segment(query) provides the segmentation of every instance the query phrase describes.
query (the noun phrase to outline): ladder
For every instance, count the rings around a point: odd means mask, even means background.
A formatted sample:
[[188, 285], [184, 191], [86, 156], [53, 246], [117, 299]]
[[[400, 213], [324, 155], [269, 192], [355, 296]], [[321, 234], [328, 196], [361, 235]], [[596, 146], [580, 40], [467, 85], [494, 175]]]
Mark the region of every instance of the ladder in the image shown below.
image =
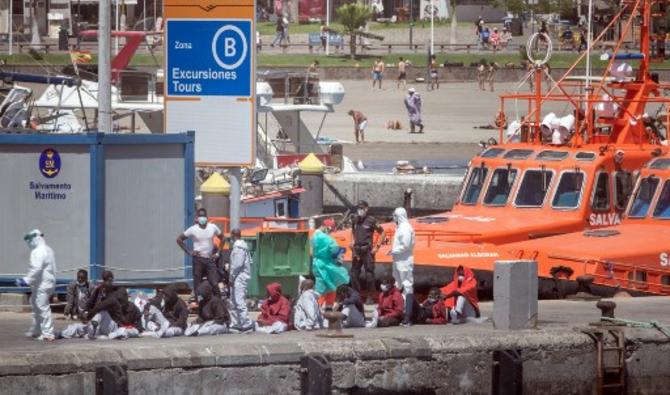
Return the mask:
[[[597, 395], [620, 395], [626, 393], [625, 372], [625, 336], [622, 328], [612, 327], [607, 328], [606, 327], [586, 331], [587, 334], [593, 338], [596, 343], [597, 353]], [[611, 337], [611, 341], [607, 340]]]

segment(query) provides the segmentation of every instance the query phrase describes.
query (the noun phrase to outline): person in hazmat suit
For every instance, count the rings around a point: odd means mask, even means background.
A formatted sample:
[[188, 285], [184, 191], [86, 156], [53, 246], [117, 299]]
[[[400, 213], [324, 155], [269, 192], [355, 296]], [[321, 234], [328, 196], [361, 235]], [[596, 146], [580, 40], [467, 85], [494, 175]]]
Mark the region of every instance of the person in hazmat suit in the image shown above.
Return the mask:
[[36, 229], [26, 235], [24, 238], [31, 250], [30, 257], [30, 268], [26, 276], [16, 280], [17, 286], [31, 287], [30, 303], [32, 310], [32, 324], [25, 336], [37, 338], [42, 341], [53, 341], [55, 337], [50, 305], [50, 299], [55, 290], [56, 280], [55, 274], [56, 270], [55, 258], [53, 250], [46, 244], [44, 236], [40, 230]]
[[[348, 270], [337, 262], [338, 256], [345, 251], [340, 248], [336, 242], [329, 234], [335, 226], [335, 222], [332, 218], [328, 218], [323, 221], [322, 225], [314, 234], [311, 240], [313, 259], [312, 266], [312, 270], [315, 280], [315, 290], [317, 294], [325, 298], [327, 304], [333, 304], [335, 300], [335, 292], [338, 286], [349, 283], [350, 279]], [[331, 294], [330, 303], [327, 295]]]
[[251, 278], [251, 267], [252, 257], [247, 243], [241, 239], [241, 233], [239, 229], [232, 229], [231, 234], [230, 270], [229, 279], [231, 299], [231, 316], [233, 329], [244, 332], [250, 331], [254, 329], [254, 324], [249, 317], [246, 302], [249, 281]]
[[389, 253], [392, 257], [393, 261], [393, 276], [395, 280], [395, 286], [402, 291], [405, 298], [405, 306], [404, 317], [402, 325], [407, 326], [411, 325], [411, 321], [415, 304], [413, 288], [414, 281], [413, 274], [414, 264], [413, 253], [415, 242], [415, 233], [408, 219], [406, 210], [401, 207], [395, 209], [393, 216], [393, 220], [397, 227], [394, 235], [392, 247]]

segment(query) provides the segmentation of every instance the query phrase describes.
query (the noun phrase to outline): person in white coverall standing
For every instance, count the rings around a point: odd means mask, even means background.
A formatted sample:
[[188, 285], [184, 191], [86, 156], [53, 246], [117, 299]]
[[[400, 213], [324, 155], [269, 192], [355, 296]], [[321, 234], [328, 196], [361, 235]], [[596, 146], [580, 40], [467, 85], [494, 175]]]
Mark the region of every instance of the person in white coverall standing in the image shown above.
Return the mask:
[[30, 268], [26, 276], [16, 280], [17, 286], [31, 286], [31, 291], [30, 304], [32, 308], [32, 324], [25, 336], [37, 338], [42, 341], [54, 341], [54, 333], [53, 322], [51, 316], [50, 299], [55, 289], [56, 281], [55, 274], [56, 270], [54, 252], [45, 242], [44, 236], [40, 230], [35, 229], [26, 235], [24, 239], [28, 244], [31, 249], [30, 260]]
[[403, 327], [411, 325], [411, 319], [413, 315], [413, 310], [415, 302], [413, 288], [414, 281], [413, 274], [414, 265], [413, 252], [415, 244], [415, 233], [408, 219], [406, 210], [402, 207], [394, 209], [393, 218], [396, 225], [396, 230], [394, 235], [392, 248], [388, 254], [392, 256], [393, 262], [393, 276], [395, 280], [395, 286], [402, 291], [405, 298], [405, 305], [404, 318], [402, 322]]
[[231, 289], [231, 301], [232, 307], [231, 311], [233, 325], [234, 329], [242, 331], [252, 330], [254, 326], [248, 315], [248, 310], [246, 304], [246, 300], [248, 284], [251, 277], [251, 254], [246, 242], [241, 239], [241, 233], [239, 229], [232, 229], [231, 234], [230, 273], [229, 282]]

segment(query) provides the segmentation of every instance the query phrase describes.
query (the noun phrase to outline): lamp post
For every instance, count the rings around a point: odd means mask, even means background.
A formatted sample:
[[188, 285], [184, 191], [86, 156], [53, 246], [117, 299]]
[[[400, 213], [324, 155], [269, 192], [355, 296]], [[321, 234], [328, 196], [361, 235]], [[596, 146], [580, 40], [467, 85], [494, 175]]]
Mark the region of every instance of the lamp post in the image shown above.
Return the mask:
[[326, 52], [326, 56], [329, 56], [329, 50], [330, 34], [329, 30], [330, 14], [330, 0], [326, 0], [326, 29], [325, 33], [326, 37], [326, 49], [325, 47]]
[[8, 51], [9, 55], [13, 55], [13, 1], [11, 0], [7, 0], [9, 1], [8, 20]]
[[110, 46], [111, 36], [111, 3], [106, 1], [99, 2], [98, 60], [98, 107], [99, 111], [98, 124], [98, 131], [105, 133], [112, 133], [111, 95], [111, 59], [110, 54], [111, 50]]
[[430, 55], [432, 56], [435, 52], [435, 0], [431, 0], [430, 3]]
[[409, 35], [409, 40], [410, 50], [413, 44], [413, 0], [410, 0], [410, 8]]

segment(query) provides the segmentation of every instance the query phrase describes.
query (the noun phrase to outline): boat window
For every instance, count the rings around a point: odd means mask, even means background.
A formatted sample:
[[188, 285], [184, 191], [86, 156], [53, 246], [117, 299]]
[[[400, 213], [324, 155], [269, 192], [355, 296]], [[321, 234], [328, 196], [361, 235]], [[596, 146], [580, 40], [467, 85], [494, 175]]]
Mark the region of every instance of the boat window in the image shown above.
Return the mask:
[[473, 168], [470, 175], [465, 191], [462, 202], [464, 204], [475, 204], [477, 201], [481, 192], [488, 170], [486, 167], [481, 166]]
[[640, 218], [646, 216], [657, 187], [659, 183], [659, 178], [652, 176], [641, 179], [638, 189], [636, 191], [632, 205], [630, 210], [629, 217], [634, 218]]
[[633, 189], [633, 175], [629, 172], [621, 171], [615, 173], [615, 198], [616, 208], [620, 210], [624, 210], [627, 204]]
[[506, 204], [517, 174], [517, 169], [500, 168], [495, 170], [491, 178], [484, 200], [484, 204], [491, 205], [501, 206]]
[[650, 170], [651, 169], [666, 170], [670, 169], [670, 159], [666, 158], [659, 158], [655, 160], [649, 165]]
[[516, 159], [518, 160], [525, 159], [529, 158], [532, 153], [534, 152], [533, 150], [525, 149], [515, 149], [508, 151], [504, 156], [505, 159]]
[[584, 173], [577, 171], [569, 171], [562, 174], [554, 195], [554, 198], [552, 202], [552, 207], [557, 208], [576, 208], [579, 206], [581, 198], [584, 179]]
[[286, 205], [287, 201], [284, 199], [276, 201], [275, 202], [275, 216], [278, 217], [286, 217], [287, 215], [287, 209]]
[[635, 278], [637, 282], [647, 282], [647, 272], [643, 271], [636, 271], [635, 274]]
[[581, 161], [591, 161], [595, 160], [596, 156], [596, 154], [592, 152], [579, 152], [575, 155], [575, 159]]
[[609, 173], [600, 172], [597, 178], [592, 201], [592, 207], [593, 211], [608, 211], [610, 208], [610, 194]]
[[564, 159], [568, 157], [569, 153], [565, 151], [553, 151], [547, 150], [549, 151], [543, 151], [539, 153], [536, 157], [537, 160], [542, 160], [559, 161]]
[[515, 203], [518, 206], [538, 207], [542, 205], [552, 180], [553, 172], [548, 170], [529, 170], [526, 171], [516, 196]]
[[480, 157], [487, 158], [493, 158], [498, 156], [505, 151], [504, 149], [500, 148], [489, 148], [480, 154]]
[[670, 286], [670, 275], [665, 275], [661, 276], [661, 284], [665, 286]]
[[658, 218], [666, 219], [670, 219], [670, 180], [665, 181], [664, 185], [653, 213], [653, 217]]

